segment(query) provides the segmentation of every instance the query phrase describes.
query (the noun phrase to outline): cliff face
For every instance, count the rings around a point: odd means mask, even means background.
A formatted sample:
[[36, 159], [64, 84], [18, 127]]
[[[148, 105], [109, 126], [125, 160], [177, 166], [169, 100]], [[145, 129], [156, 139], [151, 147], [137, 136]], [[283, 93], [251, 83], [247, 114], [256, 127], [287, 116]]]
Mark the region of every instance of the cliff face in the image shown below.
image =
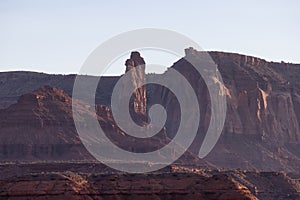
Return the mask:
[[[70, 96], [62, 90], [49, 86], [45, 86], [31, 92], [21, 95], [15, 104], [11, 105], [7, 108], [0, 110], [0, 161], [47, 161], [94, 160], [82, 143], [77, 132], [73, 119], [72, 108], [72, 103], [76, 108], [76, 112], [81, 125], [88, 127], [89, 123], [88, 119], [93, 117], [95, 109], [99, 124], [106, 134], [109, 139], [117, 146], [125, 150], [138, 153], [154, 151], [161, 148], [171, 141], [166, 134], [166, 129], [164, 128], [157, 134], [150, 138], [137, 138], [131, 136], [118, 127], [111, 113], [110, 106], [98, 104], [94, 106], [77, 99], [72, 100]], [[148, 124], [146, 116], [146, 89], [143, 85], [133, 93], [130, 103], [130, 109], [133, 119], [143, 126]], [[145, 63], [142, 57], [137, 52], [133, 52], [130, 59], [126, 60], [126, 72], [130, 72], [130, 83], [134, 85], [142, 85], [145, 78]], [[187, 152], [176, 162], [180, 163], [197, 165], [206, 168], [211, 166], [189, 152]], [[100, 99], [105, 98], [110, 102], [110, 94], [103, 94], [103, 88], [99, 88], [97, 92], [96, 98]], [[116, 84], [110, 79], [104, 78], [104, 86]], [[106, 143], [99, 143], [100, 148], [104, 151], [107, 149]], [[158, 154], [158, 158], [165, 158], [166, 155]], [[17, 83], [22, 82], [21, 80], [13, 79]], [[113, 153], [110, 159], [114, 160]], [[105, 89], [110, 91], [110, 87]], [[174, 152], [171, 156], [175, 156]], [[21, 87], [20, 90], [25, 89]]]
[[255, 135], [262, 140], [273, 140], [273, 142], [281, 144], [285, 143], [294, 142], [298, 143], [300, 138], [299, 125], [300, 120], [298, 107], [299, 101], [298, 83], [290, 80], [291, 76], [285, 76], [283, 72], [292, 70], [295, 76], [300, 75], [300, 68], [293, 65], [289, 66], [283, 63], [280, 67], [276, 69], [273, 63], [269, 63], [264, 60], [256, 58], [239, 55], [231, 55], [216, 53], [210, 53], [218, 64], [226, 86], [228, 93], [228, 105], [229, 107], [228, 116], [238, 116], [227, 120], [224, 133]]
[[[300, 143], [300, 134], [299, 127], [300, 123], [299, 90], [300, 65], [268, 62], [258, 58], [236, 54], [216, 52], [209, 52], [223, 78], [227, 100], [227, 115], [222, 135], [217, 145], [206, 159], [214, 164], [221, 167], [253, 169], [299, 171]], [[197, 153], [207, 129], [211, 115], [210, 106], [211, 108], [207, 87], [201, 77], [193, 68], [183, 57], [171, 67], [182, 73], [190, 83], [196, 92], [199, 102], [201, 117], [198, 134], [196, 141], [191, 148], [193, 152]], [[170, 114], [171, 118], [167, 121], [167, 134], [171, 137], [180, 123], [179, 118], [180, 114], [175, 96], [168, 89], [161, 87], [149, 87], [149, 93], [154, 95], [149, 97], [149, 103], [158, 101], [170, 110]], [[193, 51], [192, 53], [197, 56], [201, 52]]]
[[[227, 117], [222, 137], [219, 144], [209, 157], [208, 159], [216, 163], [226, 167], [232, 167], [237, 166], [245, 168], [261, 168], [271, 170], [283, 170], [300, 171], [300, 165], [299, 158], [300, 154], [299, 147], [300, 146], [299, 117], [299, 82], [300, 66], [282, 63], [273, 63], [267, 62], [261, 59], [248, 57], [247, 56], [222, 54], [215, 52], [211, 54], [218, 64], [220, 72], [223, 74], [225, 85], [228, 91], [228, 108]], [[223, 153], [216, 153], [218, 151]]]
[[273, 170], [299, 171], [300, 162], [299, 161], [300, 134], [299, 127], [300, 123], [299, 112], [299, 85], [300, 65], [295, 65], [283, 63], [273, 63], [257, 58], [240, 55], [221, 54], [214, 51], [211, 55], [218, 65], [228, 92], [228, 108], [227, 117], [222, 137], [217, 147], [208, 158], [210, 160], [227, 167], [232, 167], [237, 166], [245, 168], [253, 168]]
[[[300, 65], [270, 62], [254, 57], [229, 53], [209, 52], [223, 78], [227, 99], [227, 113], [225, 125], [220, 140], [206, 159], [216, 165], [221, 167], [270, 170], [300, 171], [300, 141]], [[1, 140], [3, 156], [15, 154], [11, 152], [36, 152], [32, 148], [28, 149], [19, 145], [8, 147], [10, 143], [18, 136], [20, 143], [28, 141], [29, 135], [33, 135], [40, 144], [52, 141], [47, 138], [63, 141], [73, 140], [76, 144], [80, 140], [75, 136], [76, 130], [68, 125], [72, 125], [71, 106], [69, 97], [72, 92], [72, 87], [75, 75], [54, 75], [26, 72], [6, 72], [0, 74], [0, 106], [7, 108], [1, 110]], [[156, 85], [147, 85], [147, 88], [141, 87], [133, 94], [131, 104], [133, 115], [142, 123], [146, 124], [147, 120], [139, 116], [145, 116], [146, 107], [159, 102], [166, 107], [168, 115], [165, 131], [157, 138], [153, 138], [157, 145], [153, 148], [158, 148], [170, 141], [163, 135], [167, 134], [169, 139], [175, 136], [180, 120], [179, 104], [173, 93], [166, 88]], [[197, 153], [210, 121], [210, 99], [206, 85], [201, 77], [185, 59], [179, 59], [172, 67], [182, 73], [190, 83], [196, 92], [199, 102], [201, 118], [197, 137], [190, 150]], [[96, 94], [96, 102], [103, 105], [96, 106], [100, 122], [109, 130], [111, 138], [121, 139], [124, 143], [119, 145], [126, 149], [126, 143], [137, 139], [129, 137], [115, 126], [113, 119], [110, 113], [110, 96], [114, 86], [119, 77], [103, 77]], [[126, 63], [126, 71], [131, 70], [133, 83], [139, 86], [149, 74], [145, 78], [144, 59], [137, 53], [133, 53]], [[140, 140], [135, 148], [135, 152], [144, 152], [146, 141]], [[47, 88], [30, 92], [44, 85], [49, 85], [59, 88], [67, 93]], [[48, 147], [55, 149], [60, 153], [62, 147]], [[197, 51], [186, 51], [193, 54], [197, 55]], [[57, 141], [56, 144], [66, 144]], [[41, 139], [44, 135], [47, 139]], [[92, 79], [96, 77], [87, 77]]]
[[[145, 63], [144, 59], [140, 56], [139, 52], [132, 52], [130, 57], [131, 58], [125, 61], [126, 69], [125, 73], [130, 73], [131, 81], [132, 79], [132, 84], [136, 86], [143, 85], [145, 82], [145, 76], [146, 78], [145, 71]], [[130, 107], [133, 107], [133, 109], [135, 113], [139, 113], [143, 115], [146, 115], [146, 86], [141, 86], [143, 87], [140, 87], [134, 92], [132, 96], [132, 100], [130, 103]]]

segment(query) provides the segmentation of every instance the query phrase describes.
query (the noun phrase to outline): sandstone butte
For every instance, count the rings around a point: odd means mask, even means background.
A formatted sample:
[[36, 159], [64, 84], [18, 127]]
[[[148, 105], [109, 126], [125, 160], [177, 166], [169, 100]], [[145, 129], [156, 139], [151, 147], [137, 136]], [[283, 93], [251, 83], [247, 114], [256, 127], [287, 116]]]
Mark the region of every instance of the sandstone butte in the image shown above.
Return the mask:
[[[54, 75], [31, 72], [0, 72], [0, 151], [1, 168], [0, 179], [0, 196], [4, 198], [11, 197], [18, 198], [62, 198], [66, 195], [74, 199], [90, 198], [105, 199], [147, 199], [151, 198], [164, 199], [293, 199], [299, 198], [300, 144], [300, 65], [287, 63], [268, 62], [262, 59], [238, 54], [218, 52], [209, 52], [222, 76], [227, 99], [227, 114], [224, 128], [221, 137], [212, 152], [202, 161], [196, 155], [210, 120], [210, 100], [206, 86], [200, 75], [196, 73], [190, 63], [183, 58], [174, 63], [171, 67], [177, 70], [185, 76], [195, 91], [199, 102], [201, 118], [197, 137], [190, 149], [178, 160], [172, 166], [150, 174], [122, 174], [96, 162], [83, 146], [77, 134], [72, 117], [71, 98], [75, 75]], [[96, 108], [99, 122], [111, 140], [122, 148], [136, 152], [145, 152], [160, 148], [172, 139], [180, 122], [179, 106], [175, 96], [167, 88], [156, 85], [149, 85], [139, 88], [133, 95], [130, 102], [131, 115], [136, 122], [142, 125], [147, 123], [147, 108], [155, 103], [160, 103], [167, 109], [168, 117], [165, 126], [158, 135], [148, 140], [132, 138], [116, 126], [110, 111], [110, 95], [119, 77], [102, 77], [96, 95]], [[138, 84], [151, 75], [145, 74], [145, 61], [138, 52], [133, 52], [126, 62], [126, 72], [131, 70], [132, 84]], [[93, 107], [89, 107], [81, 100], [76, 100], [78, 105], [86, 114], [90, 114]], [[189, 47], [186, 51], [186, 56], [200, 57], [201, 53]], [[86, 76], [87, 79], [93, 79], [97, 77]], [[137, 70], [137, 65], [142, 67]]]

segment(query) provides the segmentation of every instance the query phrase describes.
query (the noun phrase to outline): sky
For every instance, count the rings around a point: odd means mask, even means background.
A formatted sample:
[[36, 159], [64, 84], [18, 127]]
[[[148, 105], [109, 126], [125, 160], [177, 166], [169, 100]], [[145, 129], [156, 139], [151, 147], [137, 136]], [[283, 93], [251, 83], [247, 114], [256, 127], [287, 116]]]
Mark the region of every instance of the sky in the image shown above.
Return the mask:
[[[271, 61], [282, 61], [296, 63], [300, 63], [300, 1], [294, 0], [280, 0], [224, 1], [182, 1], [155, 1], [129, 0], [125, 1], [67, 0], [26, 0], [0, 0], [0, 71], [7, 71], [24, 70], [60, 74], [78, 73], [79, 69], [92, 51], [103, 42], [120, 33], [141, 28], [158, 28], [171, 30], [185, 35], [197, 42], [205, 50], [232, 52], [255, 56]], [[164, 65], [170, 65], [178, 58], [155, 55], [147, 52], [143, 55], [146, 61], [160, 62]], [[125, 60], [120, 60], [107, 71], [109, 75], [122, 73], [125, 68], [123, 64]]]

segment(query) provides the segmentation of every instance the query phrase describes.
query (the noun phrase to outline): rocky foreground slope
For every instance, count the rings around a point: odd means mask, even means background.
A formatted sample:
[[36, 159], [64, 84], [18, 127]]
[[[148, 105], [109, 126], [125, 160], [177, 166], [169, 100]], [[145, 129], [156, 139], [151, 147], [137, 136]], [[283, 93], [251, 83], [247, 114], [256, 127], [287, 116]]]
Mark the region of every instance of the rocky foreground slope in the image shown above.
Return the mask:
[[[4, 164], [0, 165], [1, 170], [11, 174], [4, 179], [0, 178], [0, 198], [21, 199], [96, 199], [184, 199], [206, 200], [211, 199], [238, 200], [242, 199], [253, 200], [260, 199], [271, 200], [276, 199], [281, 200], [296, 199], [300, 199], [300, 184], [299, 180], [288, 177], [285, 173], [280, 172], [252, 172], [233, 170], [229, 171], [209, 170], [172, 166], [154, 173], [138, 174], [127, 174], [107, 171], [103, 174], [103, 170], [110, 170], [103, 165], [98, 163], [68, 163], [43, 163], [21, 164]], [[12, 167], [16, 169], [13, 175], [12, 170], [7, 169]]]

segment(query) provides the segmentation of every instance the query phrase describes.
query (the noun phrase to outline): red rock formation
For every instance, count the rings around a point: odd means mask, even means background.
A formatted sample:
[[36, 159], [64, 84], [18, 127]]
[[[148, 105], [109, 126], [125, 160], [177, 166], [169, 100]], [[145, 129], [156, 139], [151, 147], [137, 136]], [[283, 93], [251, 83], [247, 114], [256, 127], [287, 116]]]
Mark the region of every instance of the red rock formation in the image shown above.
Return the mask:
[[[221, 137], [216, 147], [206, 159], [221, 167], [272, 170], [300, 171], [299, 133], [300, 121], [300, 65], [270, 62], [254, 57], [230, 53], [210, 52], [211, 56], [218, 66], [218, 69], [222, 75], [226, 89], [228, 107], [225, 126]], [[28, 72], [7, 72], [0, 74], [0, 107], [6, 106], [17, 101], [20, 96], [44, 85], [56, 86], [71, 95], [74, 75], [62, 76]], [[43, 118], [43, 109], [38, 109], [38, 103], [45, 100], [38, 100], [34, 97], [28, 95], [21, 98], [19, 103], [1, 112], [1, 134], [7, 133], [11, 134], [15, 132], [24, 134], [17, 127], [26, 131], [31, 124], [36, 131], [41, 125], [41, 121], [46, 124], [51, 121]], [[187, 77], [197, 94], [200, 103], [201, 119], [198, 137], [192, 148], [196, 154], [210, 119], [210, 100], [204, 82], [184, 59], [181, 59], [172, 66]], [[167, 109], [168, 115], [167, 126], [167, 135], [172, 139], [180, 122], [177, 100], [171, 92], [165, 88], [152, 85], [147, 88], [147, 102], [148, 106], [154, 103], [162, 103]], [[99, 88], [97, 89], [96, 98], [97, 102], [106, 105], [110, 105], [110, 96], [113, 88], [119, 77], [103, 77]], [[145, 90], [138, 90], [132, 99], [137, 103], [132, 103], [133, 110], [144, 113], [146, 103]], [[128, 66], [143, 65], [144, 61], [137, 54], [128, 61]], [[24, 151], [22, 146], [18, 145], [8, 151], [8, 147], [3, 146], [2, 152], [18, 151]], [[111, 128], [113, 124], [111, 116], [102, 120], [113, 131], [118, 130]], [[97, 109], [105, 116], [109, 114], [108, 106], [101, 106]], [[56, 118], [62, 120], [59, 115], [51, 113], [52, 118], [48, 115], [46, 118], [53, 119], [52, 125]], [[38, 115], [32, 111], [31, 106], [37, 107], [34, 111], [39, 111]], [[31, 103], [27, 108], [26, 101]], [[196, 56], [198, 51], [192, 51]], [[136, 77], [143, 78], [136, 73]], [[5, 138], [3, 141], [10, 142]], [[24, 149], [25, 152], [32, 151]]]
[[[0, 101], [6, 106], [19, 99], [16, 103], [0, 111], [0, 161], [64, 161], [57, 163], [0, 164], [0, 198], [16, 197], [25, 198], [66, 198], [103, 198], [103, 195], [112, 199], [123, 198], [137, 199], [144, 198], [164, 198], [181, 199], [183, 196], [190, 199], [274, 199], [298, 199], [300, 190], [299, 181], [290, 178], [283, 173], [272, 172], [218, 171], [204, 171], [197, 168], [185, 168], [184, 165], [194, 166], [198, 165], [201, 169], [214, 167], [187, 151], [171, 168], [172, 172], [137, 175], [116, 174], [104, 175], [88, 174], [99, 172], [113, 172], [106, 166], [93, 163], [71, 163], [70, 160], [94, 160], [81, 143], [76, 131], [72, 117], [71, 103], [72, 99], [63, 90], [47, 86], [26, 94], [20, 95], [34, 85], [43, 84], [45, 80], [64, 88], [70, 93], [74, 77], [52, 76], [47, 74], [15, 73], [0, 73]], [[219, 167], [253, 169], [283, 170], [296, 173], [300, 171], [299, 133], [300, 125], [300, 65], [267, 62], [257, 58], [235, 54], [211, 52], [211, 56], [216, 62], [224, 80], [228, 108], [226, 121], [222, 135], [217, 145], [206, 159]], [[146, 116], [146, 104], [161, 103], [166, 107], [168, 113], [167, 130], [163, 129], [160, 133], [150, 139], [138, 139], [130, 136], [118, 128], [112, 116], [108, 105], [96, 105], [99, 123], [109, 138], [117, 145], [126, 150], [136, 152], [146, 152], [158, 149], [167, 144], [174, 135], [180, 121], [176, 97], [166, 88], [153, 85], [148, 87], [149, 99], [146, 103], [146, 87], [141, 87], [133, 94], [131, 106], [134, 114]], [[190, 150], [197, 153], [210, 119], [210, 100], [205, 83], [188, 62], [182, 58], [172, 66], [184, 75], [196, 92], [199, 102], [201, 114], [200, 126], [197, 138]], [[144, 66], [145, 62], [138, 53], [132, 53], [131, 57], [126, 63], [126, 71], [131, 69], [133, 84], [140, 84], [145, 78], [144, 68], [140, 71], [137, 66]], [[102, 102], [110, 102], [109, 94], [119, 77], [101, 79], [107, 88], [97, 90], [96, 100]], [[84, 115], [93, 115], [94, 108], [79, 100], [75, 101]], [[24, 83], [28, 75], [33, 82], [29, 86]], [[197, 56], [198, 52], [190, 49], [186, 52]], [[146, 119], [138, 121], [146, 125]], [[86, 173], [83, 176], [77, 172]], [[70, 169], [74, 172], [65, 172]], [[152, 163], [141, 163], [143, 165]]]
[[18, 103], [12, 105], [8, 108], [0, 111], [0, 125], [1, 129], [0, 136], [0, 156], [1, 160], [24, 160], [28, 161], [37, 160], [58, 160], [81, 159], [92, 159], [88, 152], [84, 149], [77, 134], [72, 117], [71, 102], [71, 98], [61, 90], [47, 86], [45, 86], [28, 94], [22, 95], [18, 101]]
[[[100, 164], [94, 163], [34, 163], [30, 164], [0, 164], [0, 169], [13, 176], [0, 177], [0, 198], [4, 198], [57, 199], [61, 198], [80, 199], [161, 199], [210, 199], [278, 199], [286, 200], [299, 199], [300, 186], [299, 181], [290, 177], [283, 173], [275, 172], [251, 172], [234, 170], [228, 171], [214, 170], [214, 171], [195, 168], [187, 168], [179, 166], [172, 166], [169, 170], [165, 169], [155, 173], [139, 174], [99, 173], [99, 168], [103, 168]], [[17, 176], [12, 173], [17, 172]]]
[[67, 198], [72, 199], [145, 199], [181, 199], [183, 198], [199, 200], [216, 199], [235, 199], [256, 200], [257, 198], [244, 186], [226, 175], [215, 175], [211, 177], [207, 177], [191, 173], [183, 174], [170, 173], [166, 174], [122, 175], [115, 174], [83, 175], [71, 172], [62, 172], [60, 173], [34, 174], [20, 177], [21, 181], [10, 179], [0, 182], [2, 186], [0, 193], [0, 197], [6, 197], [13, 198], [18, 197], [36, 199], [63, 199]]
[[[299, 160], [300, 154], [299, 148], [300, 144], [300, 133], [299, 128], [300, 124], [299, 99], [299, 84], [300, 66], [274, 63], [270, 63], [264, 60], [257, 58], [235, 54], [216, 52], [210, 52], [211, 56], [216, 63], [224, 81], [227, 98], [227, 114], [225, 124], [221, 138], [214, 150], [208, 155], [207, 160], [219, 166], [233, 168], [276, 170], [300, 171], [300, 164]], [[171, 66], [182, 73], [190, 83], [196, 92], [198, 97], [201, 114], [200, 128], [195, 142], [192, 148], [193, 152], [197, 153], [210, 120], [210, 100], [206, 86], [203, 80], [193, 68], [190, 63], [183, 58]], [[179, 114], [178, 105], [174, 96], [165, 88], [151, 88], [151, 94], [156, 94], [149, 98], [149, 103], [155, 102], [160, 98], [162, 104], [170, 111], [168, 114], [172, 117], [167, 121], [167, 133], [171, 138], [180, 122], [178, 119]], [[201, 53], [194, 50], [188, 50], [187, 53], [192, 53], [194, 57]]]
[[[72, 114], [72, 99], [63, 91], [49, 86], [45, 86], [28, 94], [22, 95], [16, 104], [12, 105], [6, 109], [0, 110], [0, 161], [22, 161], [26, 162], [35, 161], [49, 161], [54, 160], [59, 161], [82, 160], [94, 160], [92, 156], [87, 151], [81, 142], [75, 127]], [[97, 105], [96, 108], [99, 123], [107, 136], [116, 145], [126, 150], [134, 152], [150, 152], [159, 149], [165, 145], [170, 141], [166, 134], [165, 129], [150, 139], [137, 138], [130, 136], [121, 130], [114, 121], [108, 106], [102, 105]], [[198, 165], [204, 168], [211, 167], [208, 163], [204, 162], [187, 151], [180, 159], [178, 163]], [[81, 101], [74, 100], [84, 119], [80, 122], [88, 126], [89, 122], [84, 120], [85, 115], [93, 116], [93, 107]], [[106, 149], [105, 143], [100, 148]], [[166, 155], [157, 155], [162, 158]]]
[[[139, 52], [132, 52], [130, 58], [131, 59], [126, 60], [126, 64], [125, 62], [126, 68], [126, 73], [130, 73], [131, 81], [132, 79], [132, 84], [136, 86], [145, 84], [145, 63], [144, 59], [140, 56]], [[130, 103], [130, 107], [132, 107], [135, 113], [146, 115], [146, 86], [141, 86], [143, 87], [138, 88], [134, 94], [132, 96], [132, 100]]]

